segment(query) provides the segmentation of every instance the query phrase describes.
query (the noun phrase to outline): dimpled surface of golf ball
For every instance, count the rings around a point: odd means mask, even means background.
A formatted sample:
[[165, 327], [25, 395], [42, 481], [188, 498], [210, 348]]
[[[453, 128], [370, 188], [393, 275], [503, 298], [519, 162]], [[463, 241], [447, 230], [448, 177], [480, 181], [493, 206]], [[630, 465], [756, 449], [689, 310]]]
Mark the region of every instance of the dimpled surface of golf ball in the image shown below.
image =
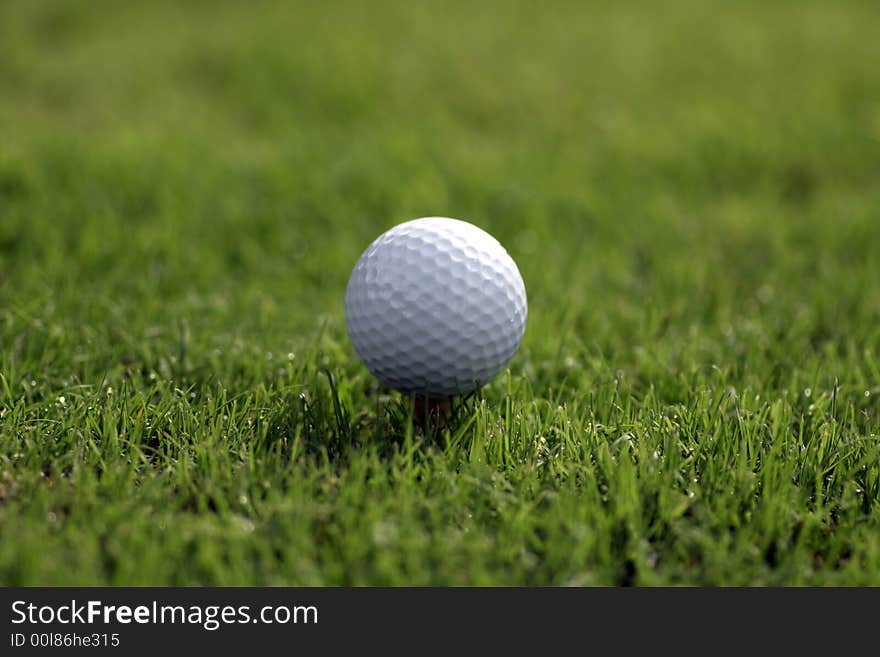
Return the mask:
[[350, 277], [345, 298], [345, 314], [348, 333], [358, 355], [373, 374], [386, 385], [406, 393], [436, 397], [448, 397], [472, 391], [495, 377], [510, 362], [524, 335], [527, 313], [526, 289], [517, 266], [502, 245], [488, 233], [468, 222], [442, 217], [428, 217], [401, 223], [378, 237], [359, 258]]

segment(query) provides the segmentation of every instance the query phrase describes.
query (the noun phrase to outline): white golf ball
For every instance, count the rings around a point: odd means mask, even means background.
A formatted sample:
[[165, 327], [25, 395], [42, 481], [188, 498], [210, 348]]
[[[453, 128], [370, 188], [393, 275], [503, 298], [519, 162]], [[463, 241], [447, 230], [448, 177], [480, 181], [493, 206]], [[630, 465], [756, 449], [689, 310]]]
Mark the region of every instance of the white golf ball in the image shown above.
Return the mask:
[[473, 391], [493, 378], [506, 367], [519, 346], [525, 330], [527, 309], [526, 288], [515, 262], [496, 239], [473, 224], [449, 218], [427, 217], [402, 223], [382, 234], [367, 248], [354, 267], [346, 291], [345, 314], [348, 333], [358, 355], [373, 374], [386, 385], [406, 393], [442, 398]]

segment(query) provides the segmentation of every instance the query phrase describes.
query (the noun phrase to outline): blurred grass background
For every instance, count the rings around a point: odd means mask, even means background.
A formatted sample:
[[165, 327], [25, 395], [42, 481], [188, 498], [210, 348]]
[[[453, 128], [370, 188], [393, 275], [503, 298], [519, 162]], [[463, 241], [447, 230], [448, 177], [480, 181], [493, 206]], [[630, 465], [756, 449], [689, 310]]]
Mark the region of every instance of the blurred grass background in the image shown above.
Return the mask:
[[[9, 284], [35, 309], [46, 299], [78, 298], [80, 319], [102, 332], [108, 311], [148, 315], [176, 310], [215, 330], [208, 316], [239, 316], [235, 331], [251, 331], [262, 311], [288, 336], [314, 330], [315, 316], [339, 317], [340, 292], [357, 253], [382, 229], [411, 217], [442, 213], [475, 221], [498, 235], [519, 260], [532, 293], [533, 321], [571, 327], [587, 341], [613, 342], [620, 351], [645, 338], [645, 320], [696, 331], [728, 324], [760, 289], [783, 328], [799, 313], [815, 314], [815, 329], [845, 340], [877, 302], [877, 193], [880, 79], [875, 73], [879, 50], [871, 36], [877, 15], [872, 3], [677, 3], [672, 11], [649, 4], [565, 3], [546, 8], [530, 3], [429, 6], [403, 4], [189, 3], [35, 3], [5, 3], [0, 24], [3, 219], [1, 240]], [[823, 295], [822, 282], [838, 273], [852, 283]], [[63, 307], [57, 317], [64, 325], [75, 318]]]
[[[160, 566], [169, 556], [146, 519], [116, 553], [105, 544], [120, 525], [95, 513], [105, 495], [137, 496], [145, 485], [141, 461], [150, 439], [167, 449], [167, 489], [159, 476], [149, 510], [174, 503], [185, 451], [216, 486], [194, 509], [182, 504], [169, 524], [206, 523], [216, 535], [218, 555], [199, 556], [198, 582], [512, 583], [615, 582], [621, 565], [606, 553], [578, 565], [537, 563], [515, 570], [495, 548], [484, 546], [488, 562], [449, 571], [436, 563], [394, 567], [319, 558], [301, 572], [276, 555], [242, 556], [231, 574], [221, 568], [240, 523], [260, 527], [259, 512], [239, 509], [231, 526], [220, 500], [250, 499], [262, 477], [286, 482], [277, 509], [307, 504], [310, 476], [323, 496], [339, 464], [293, 472], [265, 462], [239, 470], [253, 455], [245, 425], [297, 393], [331, 394], [317, 371], [331, 370], [347, 410], [382, 438], [374, 385], [345, 339], [342, 300], [348, 273], [361, 251], [380, 231], [409, 218], [438, 214], [470, 220], [495, 234], [517, 260], [529, 290], [530, 325], [510, 373], [487, 388], [487, 427], [513, 385], [517, 404], [581, 405], [575, 424], [586, 423], [591, 399], [619, 403], [618, 386], [625, 385], [635, 419], [681, 407], [701, 411], [726, 390], [754, 400], [759, 416], [777, 398], [793, 426], [815, 401], [865, 441], [852, 465], [870, 499], [854, 505], [877, 518], [876, 399], [880, 391], [880, 94], [880, 11], [874, 2], [475, 3], [89, 2], [0, 3], [0, 371], [3, 375], [0, 526], [7, 537], [0, 549], [0, 579], [10, 583], [188, 581], [185, 567]], [[217, 391], [241, 401], [241, 443], [209, 443], [232, 464], [205, 467], [205, 436], [219, 437]], [[57, 570], [50, 560], [78, 546], [91, 546], [94, 556], [78, 577]], [[45, 493], [40, 480], [77, 471], [71, 489]], [[337, 544], [303, 527], [303, 552]], [[505, 519], [484, 537], [538, 531]], [[149, 554], [157, 568], [137, 575], [120, 563]], [[696, 582], [737, 578], [735, 559], [728, 570], [692, 575]], [[635, 582], [694, 581], [678, 570]], [[116, 466], [128, 473], [114, 484], [101, 477]], [[459, 468], [455, 450], [434, 469]], [[117, 506], [123, 517], [139, 507], [135, 498]], [[349, 527], [355, 545], [374, 536]]]

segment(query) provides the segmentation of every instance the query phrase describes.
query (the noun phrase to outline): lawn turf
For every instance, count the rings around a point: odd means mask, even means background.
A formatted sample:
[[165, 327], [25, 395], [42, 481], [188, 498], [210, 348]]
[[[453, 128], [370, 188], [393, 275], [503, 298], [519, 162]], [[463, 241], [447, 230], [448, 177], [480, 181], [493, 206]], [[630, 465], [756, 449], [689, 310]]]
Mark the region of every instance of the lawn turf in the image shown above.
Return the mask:
[[[880, 585], [880, 45], [880, 10], [874, 2], [476, 3], [146, 3], [18, 2], [0, 3], [0, 585]], [[530, 301], [526, 336], [508, 370], [457, 408], [455, 422], [444, 430], [413, 428], [405, 400], [378, 385], [355, 355], [344, 328], [343, 296], [350, 269], [368, 242], [393, 224], [428, 214], [471, 220], [498, 237], [521, 267]]]

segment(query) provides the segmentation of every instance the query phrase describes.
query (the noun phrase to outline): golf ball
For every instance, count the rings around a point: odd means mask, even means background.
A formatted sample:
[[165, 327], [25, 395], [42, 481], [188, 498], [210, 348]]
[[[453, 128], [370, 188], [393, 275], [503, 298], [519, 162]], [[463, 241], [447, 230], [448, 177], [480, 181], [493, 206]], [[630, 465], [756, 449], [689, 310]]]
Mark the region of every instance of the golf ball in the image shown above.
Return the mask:
[[526, 290], [517, 266], [502, 245], [488, 233], [468, 222], [442, 217], [426, 217], [402, 223], [382, 234], [365, 250], [352, 271], [345, 296], [345, 314], [348, 333], [358, 356], [378, 379], [390, 387], [406, 393], [441, 398], [469, 392], [492, 380], [509, 362], [523, 338], [527, 314]]

